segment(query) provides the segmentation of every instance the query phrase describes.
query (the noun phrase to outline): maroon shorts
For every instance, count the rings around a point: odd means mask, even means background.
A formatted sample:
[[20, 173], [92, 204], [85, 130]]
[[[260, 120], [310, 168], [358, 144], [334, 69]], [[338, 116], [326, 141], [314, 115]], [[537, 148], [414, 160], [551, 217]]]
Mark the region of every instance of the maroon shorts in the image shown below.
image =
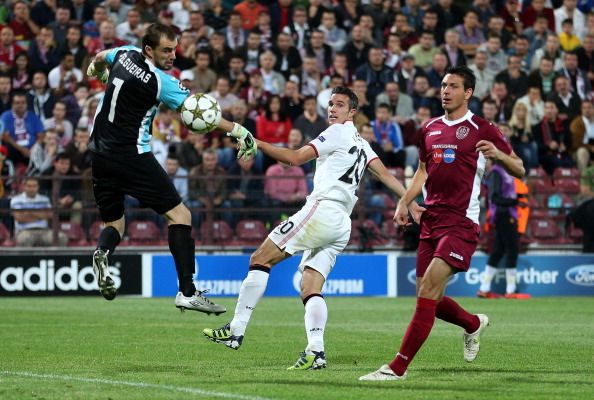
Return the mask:
[[460, 271], [468, 271], [470, 264], [470, 260], [477, 247], [479, 236], [479, 226], [466, 217], [458, 216], [441, 212], [439, 213], [427, 211], [422, 215], [420, 241], [417, 254], [416, 277], [423, 277], [433, 258], [438, 257], [442, 259], [453, 268]]

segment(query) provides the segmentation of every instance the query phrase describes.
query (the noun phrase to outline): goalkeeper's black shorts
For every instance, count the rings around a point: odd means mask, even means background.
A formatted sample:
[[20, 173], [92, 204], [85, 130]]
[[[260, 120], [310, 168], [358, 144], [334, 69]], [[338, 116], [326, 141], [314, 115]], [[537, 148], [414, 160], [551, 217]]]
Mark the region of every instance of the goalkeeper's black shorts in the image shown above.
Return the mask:
[[115, 158], [107, 157], [101, 154], [91, 152], [92, 158], [92, 174], [93, 188], [96, 204], [99, 209], [102, 221], [109, 222], [117, 220], [124, 215], [124, 195], [129, 195], [137, 199], [142, 207], [151, 208], [159, 214], [163, 214], [169, 211], [181, 203], [181, 199], [170, 178], [151, 152], [144, 153], [130, 157], [119, 156]]

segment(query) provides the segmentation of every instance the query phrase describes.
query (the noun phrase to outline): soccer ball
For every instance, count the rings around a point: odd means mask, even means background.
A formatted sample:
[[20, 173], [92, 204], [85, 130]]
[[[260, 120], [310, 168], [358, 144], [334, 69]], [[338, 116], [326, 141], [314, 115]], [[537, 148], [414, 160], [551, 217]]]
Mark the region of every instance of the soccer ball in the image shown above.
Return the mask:
[[186, 98], [183, 103], [181, 109], [181, 119], [184, 125], [194, 133], [203, 134], [210, 132], [217, 128], [222, 116], [220, 105], [215, 98], [207, 94], [197, 93]]

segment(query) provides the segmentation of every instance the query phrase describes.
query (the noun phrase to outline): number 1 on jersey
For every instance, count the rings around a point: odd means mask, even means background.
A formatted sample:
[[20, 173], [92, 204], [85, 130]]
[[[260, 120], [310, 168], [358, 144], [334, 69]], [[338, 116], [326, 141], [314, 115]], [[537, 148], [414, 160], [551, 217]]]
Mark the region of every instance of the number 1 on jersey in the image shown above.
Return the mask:
[[122, 79], [115, 77], [117, 78], [113, 78], [112, 82], [115, 87], [115, 88], [112, 95], [110, 106], [110, 110], [108, 116], [108, 121], [112, 123], [114, 122], [116, 104], [119, 93], [124, 82]]

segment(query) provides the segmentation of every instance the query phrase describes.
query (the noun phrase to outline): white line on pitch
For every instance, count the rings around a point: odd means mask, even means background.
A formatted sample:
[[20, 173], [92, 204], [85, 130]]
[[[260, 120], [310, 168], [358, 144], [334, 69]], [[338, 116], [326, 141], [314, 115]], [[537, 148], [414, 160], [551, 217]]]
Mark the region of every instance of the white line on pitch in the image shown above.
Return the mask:
[[246, 400], [268, 400], [267, 398], [242, 395], [222, 392], [210, 391], [197, 388], [155, 384], [139, 382], [114, 380], [80, 377], [66, 375], [40, 374], [30, 372], [8, 371], [0, 371], [0, 375], [8, 375], [28, 378], [32, 378], [54, 380], [75, 381], [89, 383], [94, 383], [141, 388], [145, 388], [167, 390], [209, 396], [231, 399]]

